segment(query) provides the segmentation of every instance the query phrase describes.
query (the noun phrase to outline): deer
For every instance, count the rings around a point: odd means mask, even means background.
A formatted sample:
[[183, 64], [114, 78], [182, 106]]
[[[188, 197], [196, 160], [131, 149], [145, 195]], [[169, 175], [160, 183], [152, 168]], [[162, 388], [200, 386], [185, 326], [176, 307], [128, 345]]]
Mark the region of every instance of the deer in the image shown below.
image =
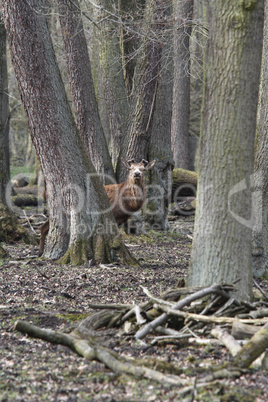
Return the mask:
[[[115, 220], [118, 226], [120, 226], [125, 223], [134, 213], [141, 209], [144, 203], [146, 195], [145, 194], [145, 172], [153, 168], [155, 164], [155, 160], [149, 162], [144, 159], [136, 164], [134, 159], [126, 160], [122, 158], [122, 162], [124, 166], [129, 172], [126, 181], [118, 184], [113, 184], [105, 185], [104, 188], [107, 194]], [[40, 228], [41, 233], [39, 250], [38, 254], [39, 258], [43, 254], [45, 241], [47, 235], [49, 230], [49, 219]], [[45, 188], [44, 190], [44, 198], [46, 198]]]

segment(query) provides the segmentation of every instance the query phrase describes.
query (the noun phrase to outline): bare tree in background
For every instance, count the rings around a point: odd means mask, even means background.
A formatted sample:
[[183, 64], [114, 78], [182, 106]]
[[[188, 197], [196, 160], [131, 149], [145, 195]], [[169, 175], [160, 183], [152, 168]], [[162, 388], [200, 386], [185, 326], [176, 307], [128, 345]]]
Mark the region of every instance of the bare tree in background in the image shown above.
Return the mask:
[[172, 149], [176, 168], [189, 169], [190, 162], [189, 159], [190, 155], [189, 144], [189, 127], [190, 105], [190, 50], [189, 45], [192, 28], [193, 10], [193, 0], [176, 0], [174, 3], [174, 74], [173, 97], [172, 124], [171, 136], [172, 140]]

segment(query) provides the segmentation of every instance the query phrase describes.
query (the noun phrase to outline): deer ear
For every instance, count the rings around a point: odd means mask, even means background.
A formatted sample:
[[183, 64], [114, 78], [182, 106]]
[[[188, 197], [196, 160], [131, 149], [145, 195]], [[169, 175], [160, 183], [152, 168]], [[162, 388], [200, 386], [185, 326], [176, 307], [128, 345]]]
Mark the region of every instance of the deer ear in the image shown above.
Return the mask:
[[130, 170], [131, 168], [131, 163], [135, 162], [134, 161], [134, 159], [129, 160], [127, 161], [123, 158], [121, 158], [121, 160], [123, 164], [126, 168], [126, 169]]
[[145, 167], [146, 170], [149, 170], [153, 168], [156, 162], [156, 160], [154, 160], [148, 163], [147, 161], [147, 165]]
[[148, 161], [144, 159], [142, 159], [141, 164], [142, 162], [145, 168], [148, 164]]

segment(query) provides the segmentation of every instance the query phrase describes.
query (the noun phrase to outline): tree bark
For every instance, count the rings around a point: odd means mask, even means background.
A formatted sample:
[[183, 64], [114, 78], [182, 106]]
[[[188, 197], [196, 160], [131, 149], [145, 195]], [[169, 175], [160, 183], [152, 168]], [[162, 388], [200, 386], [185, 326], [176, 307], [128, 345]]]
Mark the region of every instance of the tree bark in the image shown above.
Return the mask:
[[133, 80], [139, 46], [141, 39], [141, 33], [137, 25], [137, 21], [141, 18], [141, 15], [144, 9], [145, 0], [132, 1], [126, 0], [119, 0], [119, 6], [120, 16], [122, 20], [121, 37], [120, 35], [121, 43], [122, 55], [124, 76], [126, 91], [129, 97], [131, 95], [133, 87]]
[[199, 286], [211, 284], [216, 281], [232, 283], [240, 279], [237, 297], [246, 300], [252, 296], [251, 232], [250, 219], [251, 213], [251, 195], [249, 183], [253, 168], [254, 139], [256, 127], [256, 115], [261, 55], [263, 16], [263, 1], [253, 2], [233, 2], [229, 0], [213, 0], [207, 6], [208, 12], [209, 34], [207, 51], [205, 96], [202, 128], [199, 153], [199, 168], [196, 218], [190, 266], [188, 276], [188, 286]]
[[6, 31], [2, 20], [0, 20], [0, 203], [6, 204], [6, 193], [7, 185], [10, 180], [10, 167], [9, 144], [9, 108], [8, 85], [7, 63], [6, 48]]
[[117, 2], [106, 0], [97, 0], [95, 3], [97, 7], [93, 6], [93, 11], [97, 27], [94, 28], [95, 45], [92, 52], [93, 56], [93, 75], [98, 101], [101, 118], [104, 127], [109, 131], [105, 133], [106, 138], [109, 139], [109, 148], [112, 158], [113, 166], [116, 167], [121, 147], [122, 139], [126, 131], [129, 109], [128, 98], [126, 93], [122, 65], [120, 43], [120, 28], [119, 19], [116, 23]]
[[46, 179], [50, 217], [50, 230], [44, 256], [56, 260], [64, 254], [63, 262], [69, 262], [77, 264], [86, 263], [90, 259], [106, 262], [119, 258], [134, 262], [121, 240], [105, 191], [87, 154], [75, 125], [60, 74], [42, 6], [44, 2], [37, 0], [29, 0], [25, 2], [18, 2], [14, 0], [2, 0], [3, 16], [8, 36], [12, 60], [22, 100], [28, 119], [32, 139]]
[[[132, 96], [130, 100], [131, 104], [127, 133], [124, 137], [121, 150], [121, 155], [127, 159], [135, 158], [138, 162], [144, 158], [148, 159], [148, 153], [155, 102], [157, 93], [163, 45], [160, 33], [163, 29], [165, 15], [167, 7], [166, 3], [162, 0], [152, 1], [154, 0], [147, 0], [145, 8], [143, 25], [142, 30], [143, 35], [134, 74]], [[126, 174], [122, 165], [119, 160], [117, 171], [117, 175], [120, 181], [124, 181]]]
[[64, 42], [71, 90], [76, 123], [83, 142], [89, 154], [91, 160], [97, 172], [104, 175], [103, 180], [105, 184], [115, 183], [114, 173], [108, 148], [99, 117], [98, 109], [91, 72], [91, 65], [88, 53], [87, 45], [83, 27], [81, 12], [77, 0], [73, 0], [71, 4], [68, 0], [58, 0], [60, 21]]
[[268, 106], [267, 108], [268, 100], [268, 5], [266, 0], [265, 5], [264, 39], [263, 46], [262, 73], [261, 79], [257, 121], [257, 130], [255, 144], [254, 179], [253, 206], [253, 275], [259, 277], [268, 272]]
[[172, 147], [175, 164], [177, 168], [189, 169], [190, 160], [189, 141], [189, 127], [190, 105], [190, 52], [189, 45], [192, 28], [193, 8], [193, 0], [176, 0], [174, 3], [174, 74], [173, 97], [172, 126], [171, 136], [172, 140]]
[[[169, 31], [167, 29], [163, 36], [163, 44], [162, 57], [165, 61], [165, 65], [161, 69], [158, 80], [159, 80], [152, 124], [149, 148], [149, 160], [156, 160], [156, 164], [150, 175], [150, 181], [147, 186], [147, 198], [144, 210], [145, 214], [144, 217], [146, 222], [152, 229], [159, 230], [166, 230], [169, 226], [167, 219], [167, 211], [168, 205], [171, 201], [172, 175], [172, 171], [174, 164], [171, 148], [171, 127], [172, 105], [172, 80], [173, 74], [172, 61], [170, 55], [172, 51], [172, 39]], [[171, 9], [166, 11], [167, 16], [171, 16]]]

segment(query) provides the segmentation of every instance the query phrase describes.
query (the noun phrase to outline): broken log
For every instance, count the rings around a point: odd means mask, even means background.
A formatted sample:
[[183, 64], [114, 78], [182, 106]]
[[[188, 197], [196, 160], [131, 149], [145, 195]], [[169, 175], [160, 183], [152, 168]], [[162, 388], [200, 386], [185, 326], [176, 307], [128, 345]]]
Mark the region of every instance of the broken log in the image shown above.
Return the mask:
[[234, 361], [234, 365], [240, 368], [248, 368], [254, 360], [255, 361], [268, 347], [268, 323], [262, 327], [241, 349], [237, 354]]

